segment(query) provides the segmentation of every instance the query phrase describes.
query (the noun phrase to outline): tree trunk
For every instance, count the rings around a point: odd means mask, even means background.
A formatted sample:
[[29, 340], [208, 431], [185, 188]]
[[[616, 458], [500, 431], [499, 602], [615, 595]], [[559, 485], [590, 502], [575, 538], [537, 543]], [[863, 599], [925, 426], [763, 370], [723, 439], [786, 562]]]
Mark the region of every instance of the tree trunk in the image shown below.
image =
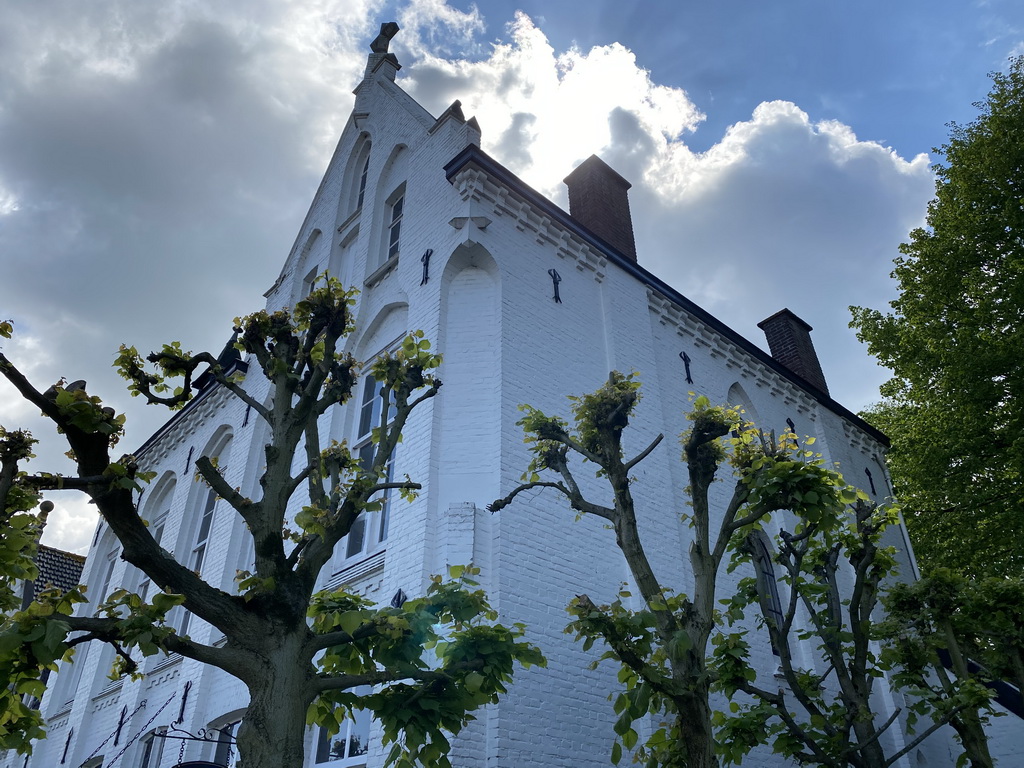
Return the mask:
[[863, 704], [856, 704], [850, 703], [850, 706], [856, 706], [862, 714], [866, 714], [869, 719], [865, 720], [861, 719], [855, 721], [853, 727], [855, 744], [862, 744], [861, 748], [857, 750], [865, 766], [886, 766], [886, 756], [878, 738], [873, 738], [876, 734], [876, 723], [874, 722], [871, 708]]
[[248, 681], [250, 702], [238, 732], [238, 746], [241, 768], [303, 768], [306, 731], [306, 712], [312, 697], [310, 684], [312, 671], [301, 648], [301, 640], [293, 635], [284, 638], [274, 649], [266, 654], [266, 666]]
[[977, 710], [967, 710], [951, 722], [959, 737], [963, 748], [970, 762], [970, 768], [993, 768], [993, 761], [988, 748], [988, 740], [979, 716]]
[[708, 702], [708, 691], [700, 689], [677, 703], [679, 712], [677, 722], [679, 733], [679, 754], [678, 768], [718, 768], [719, 763], [714, 748], [714, 738], [711, 726], [711, 709]]

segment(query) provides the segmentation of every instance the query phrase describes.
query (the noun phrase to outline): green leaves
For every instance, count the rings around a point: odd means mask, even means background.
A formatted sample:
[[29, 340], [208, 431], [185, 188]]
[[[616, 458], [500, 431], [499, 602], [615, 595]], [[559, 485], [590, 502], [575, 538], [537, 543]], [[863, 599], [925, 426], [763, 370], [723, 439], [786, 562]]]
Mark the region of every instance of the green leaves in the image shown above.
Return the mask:
[[885, 400], [862, 415], [893, 440], [888, 459], [897, 497], [902, 500], [915, 553], [925, 570], [942, 565], [972, 576], [1024, 576], [1024, 550], [1016, 533], [1024, 526], [1024, 442], [1018, 438], [1024, 425], [1024, 407], [1019, 384], [1022, 379], [1021, 349], [1024, 342], [1024, 212], [1020, 195], [1024, 178], [1024, 58], [1011, 59], [1005, 72], [992, 74], [992, 88], [976, 120], [966, 125], [951, 124], [950, 139], [941, 149], [945, 161], [936, 165], [937, 193], [928, 210], [927, 227], [914, 230], [903, 245], [893, 273], [901, 292], [888, 313], [853, 306], [851, 324], [879, 362], [895, 374], [882, 390]]
[[471, 712], [505, 692], [515, 666], [545, 665], [539, 649], [522, 639], [525, 631], [521, 626], [509, 628], [489, 623], [496, 617], [481, 591], [472, 589], [479, 568], [457, 565], [449, 570], [453, 580], [446, 581], [434, 576], [424, 597], [406, 601], [400, 608], [378, 608], [359, 596], [343, 592], [318, 593], [310, 610], [315, 632], [335, 633], [336, 643], [326, 650], [318, 665], [325, 674], [350, 676], [353, 686], [369, 683], [390, 683], [374, 693], [358, 697], [346, 690], [327, 691], [311, 706], [308, 720], [337, 728], [335, 707], [368, 709], [382, 725], [384, 744], [394, 744], [387, 757], [387, 765], [448, 765], [449, 734], [457, 734], [473, 717]]

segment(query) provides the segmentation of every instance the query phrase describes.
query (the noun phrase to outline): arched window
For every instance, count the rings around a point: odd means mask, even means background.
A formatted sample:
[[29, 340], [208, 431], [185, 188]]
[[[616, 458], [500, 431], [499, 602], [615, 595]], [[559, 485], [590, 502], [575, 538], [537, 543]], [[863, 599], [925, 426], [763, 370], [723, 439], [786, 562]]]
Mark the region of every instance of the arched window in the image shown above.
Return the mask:
[[390, 194], [385, 203], [384, 229], [382, 238], [384, 246], [381, 263], [388, 263], [399, 258], [401, 247], [402, 230], [404, 215], [406, 186], [404, 182]]
[[212, 762], [219, 767], [228, 768], [235, 768], [241, 765], [239, 758], [236, 742], [239, 725], [245, 710], [238, 710], [226, 715], [211, 723], [207, 730], [209, 734], [217, 733], [216, 740], [214, 745]]
[[369, 247], [367, 284], [371, 285], [382, 279], [397, 264], [403, 249], [408, 244], [405, 240], [408, 232], [403, 229], [407, 206], [408, 150], [404, 145], [396, 145], [384, 165], [384, 169], [375, 183], [372, 243]]
[[[143, 515], [148, 524], [149, 531], [156, 543], [162, 546], [165, 532], [167, 528], [171, 503], [176, 485], [176, 480], [173, 473], [169, 473], [158, 484], [153, 495], [147, 504]], [[136, 592], [144, 601], [148, 599], [151, 588], [151, 580], [145, 573], [141, 573], [139, 584]]]
[[357, 144], [347, 167], [340, 213], [343, 220], [360, 210], [365, 202], [369, 181], [372, 144], [368, 136], [364, 135]]
[[[747, 537], [747, 546], [750, 551], [755, 572], [756, 584], [760, 605], [764, 619], [772, 627], [781, 630], [785, 617], [782, 603], [779, 592], [772, 549], [767, 536], [763, 531], [755, 531]], [[774, 636], [772, 638], [772, 650], [775, 655], [780, 655]]]
[[743, 416], [746, 421], [750, 422], [759, 427], [763, 426], [760, 422], [759, 416], [748, 395], [742, 386], [737, 382], [730, 387], [727, 397], [727, 401], [729, 405], [738, 406], [742, 408], [744, 412]]
[[357, 209], [361, 208], [365, 198], [365, 194], [369, 169], [369, 143], [367, 143], [367, 149], [366, 156], [362, 164], [358, 179], [358, 186], [356, 206]]

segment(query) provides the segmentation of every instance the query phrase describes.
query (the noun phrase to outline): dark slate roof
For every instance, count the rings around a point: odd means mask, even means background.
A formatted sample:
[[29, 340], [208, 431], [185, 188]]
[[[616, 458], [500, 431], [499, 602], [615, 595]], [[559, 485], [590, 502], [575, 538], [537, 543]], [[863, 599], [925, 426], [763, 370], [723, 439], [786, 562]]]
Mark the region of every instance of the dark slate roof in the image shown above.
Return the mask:
[[33, 598], [48, 587], [55, 586], [65, 591], [78, 585], [86, 560], [85, 556], [72, 553], [46, 546], [40, 545], [35, 560], [37, 566], [39, 570], [39, 575], [33, 585]]

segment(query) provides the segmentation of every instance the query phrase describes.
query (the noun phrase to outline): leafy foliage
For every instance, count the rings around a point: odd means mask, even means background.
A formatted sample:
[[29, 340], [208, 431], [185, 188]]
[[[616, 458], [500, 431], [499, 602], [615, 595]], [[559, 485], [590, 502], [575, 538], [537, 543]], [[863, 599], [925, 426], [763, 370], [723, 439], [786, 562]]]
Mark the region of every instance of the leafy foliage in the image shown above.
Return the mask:
[[998, 679], [1010, 680], [1020, 689], [1024, 682], [1024, 585], [1020, 579], [989, 578], [971, 581], [947, 569], [937, 568], [927, 577], [913, 584], [898, 584], [885, 598], [887, 617], [880, 627], [880, 635], [885, 643], [885, 655], [898, 670], [896, 681], [926, 700], [936, 701], [955, 729], [971, 766], [992, 766], [984, 728], [992, 691], [985, 684]]
[[[409, 335], [395, 350], [376, 359], [368, 367], [383, 389], [381, 421], [372, 429], [373, 455], [369, 463], [357, 461], [345, 443], [322, 440], [317, 427], [322, 413], [351, 397], [360, 364], [342, 350], [344, 337], [351, 332], [355, 293], [324, 274], [293, 310], [263, 311], [236, 320], [234, 347], [257, 365], [270, 396], [257, 398], [241, 373], [208, 352], [193, 354], [174, 342], [143, 359], [136, 349], [123, 345], [116, 362], [134, 395], [175, 410], [188, 406], [198, 382], [215, 382], [265, 421], [270, 435], [257, 498], [248, 498], [227, 482], [214, 457], [200, 455], [194, 463], [199, 475], [239, 517], [254, 539], [254, 570], [239, 574], [237, 595], [218, 589], [158, 545], [139, 515], [134, 494], [153, 478], [133, 457], [110, 458], [125, 421], [77, 382], [39, 391], [0, 353], [0, 372], [52, 421], [67, 440], [79, 472], [70, 477], [26, 473], [19, 465], [31, 457], [32, 436], [0, 429], [0, 520], [12, 533], [0, 539], [0, 599], [13, 608], [12, 580], [35, 576], [31, 562], [42, 516], [30, 513], [43, 490], [61, 488], [85, 492], [123, 547], [122, 558], [144, 572], [159, 589], [149, 600], [121, 588], [99, 602], [95, 616], [74, 616], [74, 605], [84, 600], [80, 590], [48, 593], [27, 610], [5, 617], [0, 632], [0, 671], [12, 685], [0, 692], [0, 747], [31, 751], [31, 741], [42, 736], [42, 722], [35, 708], [45, 689], [43, 672], [73, 658], [75, 646], [91, 641], [109, 642], [118, 653], [114, 675], [134, 674], [138, 657], [172, 652], [218, 667], [244, 681], [251, 697], [238, 737], [240, 754], [250, 768], [289, 768], [302, 765], [306, 723], [320, 723], [335, 733], [345, 713], [368, 708], [382, 724], [386, 743], [393, 743], [387, 764], [447, 766], [448, 737], [472, 719], [474, 710], [503, 694], [516, 664], [544, 664], [540, 651], [523, 640], [523, 627], [503, 628], [472, 579], [477, 569], [458, 566], [449, 582], [435, 576], [422, 595], [397, 608], [379, 607], [348, 591], [313, 593], [319, 574], [360, 514], [381, 509], [381, 494], [393, 490], [411, 499], [420, 486], [410, 480], [392, 481], [386, 469], [412, 410], [436, 394], [442, 383], [433, 375], [441, 360], [420, 331]], [[176, 631], [167, 612], [186, 610], [217, 628], [227, 640], [222, 646], [208, 646]], [[305, 504], [289, 528], [288, 508], [298, 492]], [[369, 696], [356, 693], [361, 686], [375, 686]], [[3, 322], [0, 335], [9, 336], [13, 328]]]
[[853, 325], [880, 363], [892, 369], [895, 376], [881, 389], [886, 400], [863, 415], [890, 435], [893, 447], [888, 457], [897, 495], [903, 502], [916, 553], [926, 570], [941, 565], [971, 576], [1024, 576], [1024, 553], [1016, 533], [1024, 526], [1024, 442], [1020, 438], [1024, 425], [1024, 267], [1024, 58], [1011, 59], [1007, 73], [993, 73], [993, 86], [975, 122], [952, 126], [949, 142], [939, 149], [946, 160], [934, 167], [938, 178], [935, 198], [928, 207], [927, 227], [912, 231], [893, 272], [901, 293], [888, 314], [865, 308], [853, 308]]
[[[521, 422], [533, 457], [520, 486], [490, 506], [493, 511], [507, 506], [524, 490], [540, 487], [559, 491], [579, 515], [594, 514], [610, 522], [643, 604], [637, 611], [626, 606], [633, 595], [625, 588], [611, 604], [598, 605], [587, 595], [577, 596], [567, 607], [572, 618], [569, 628], [588, 650], [598, 643], [605, 649], [600, 659], [617, 663], [622, 691], [614, 695], [615, 738], [610, 758], [618, 764], [628, 751], [643, 765], [706, 768], [717, 765], [720, 757], [735, 763], [754, 745], [767, 738], [766, 711], [747, 710], [732, 717], [711, 711], [710, 696], [715, 688], [736, 691], [740, 681], [754, 680], [743, 635], [722, 631], [723, 613], [716, 608], [721, 561], [777, 510], [792, 509], [801, 525], [836, 527], [858, 495], [813, 452], [798, 444], [793, 435], [766, 436], [744, 420], [739, 408], [714, 406], [705, 397], [696, 397], [688, 417], [692, 427], [683, 436], [683, 456], [690, 478], [690, 512], [678, 514], [692, 529], [690, 564], [694, 587], [692, 596], [674, 592], [657, 577], [647, 558], [638, 532], [630, 471], [659, 445], [662, 435], [629, 461], [622, 450], [622, 435], [641, 396], [636, 376], [612, 372], [606, 384], [593, 393], [572, 398], [572, 423], [525, 405]], [[593, 502], [584, 496], [569, 458], [580, 458], [608, 483], [613, 501], [610, 505]], [[711, 509], [708, 491], [719, 476], [728, 474], [727, 464], [732, 470], [732, 496], [723, 509]], [[641, 741], [639, 722], [654, 716], [654, 731]], [[735, 658], [736, 664], [708, 664], [709, 644], [717, 657]], [[728, 737], [716, 738], [716, 727]]]

